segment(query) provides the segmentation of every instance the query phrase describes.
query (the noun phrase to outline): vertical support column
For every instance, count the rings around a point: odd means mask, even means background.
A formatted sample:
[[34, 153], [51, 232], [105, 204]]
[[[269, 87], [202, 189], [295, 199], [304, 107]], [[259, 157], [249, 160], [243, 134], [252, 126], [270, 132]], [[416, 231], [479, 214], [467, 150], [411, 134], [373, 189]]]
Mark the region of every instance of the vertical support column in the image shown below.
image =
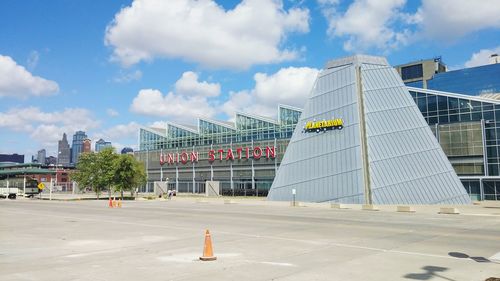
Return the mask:
[[[277, 171], [277, 156], [278, 158], [277, 152], [274, 159], [275, 175], [276, 177]], [[277, 140], [275, 137], [274, 142], [274, 147], [275, 151], [279, 150], [277, 148]]]
[[486, 137], [485, 124], [485, 120], [483, 119], [481, 119], [481, 128], [482, 138], [483, 156], [484, 174], [485, 176], [489, 176], [488, 162], [488, 158], [486, 144]]
[[438, 142], [439, 144], [440, 142], [440, 138], [439, 127], [439, 123], [436, 123], [435, 126], [435, 136]]
[[[146, 171], [147, 179], [146, 188], [145, 192], [148, 193], [149, 193], [149, 179], [150, 181], [149, 174], [149, 147], [146, 151]], [[109, 193], [110, 198], [111, 197], [111, 193]]]
[[[232, 192], [233, 196], [234, 194], [234, 189], [233, 172], [233, 162], [231, 159], [230, 166], [230, 185]], [[230, 145], [231, 151], [232, 149], [232, 139]]]
[[26, 192], [26, 175], [24, 175], [23, 182], [23, 193], [25, 196]]
[[[193, 193], [196, 193], [196, 189], [195, 174], [195, 164], [193, 160], [192, 163], [192, 177], [193, 189]], [[192, 151], [194, 154], [194, 145]]]
[[368, 155], [368, 148], [366, 132], [366, 125], [364, 107], [364, 101], [362, 85], [361, 70], [361, 66], [356, 66], [357, 93], [358, 103], [359, 123], [360, 131], [361, 151], [362, 165], [363, 169], [364, 186], [364, 190], [365, 204], [372, 205], [372, 196], [370, 180], [370, 175]]
[[[163, 182], [163, 165], [160, 160], [160, 182]], [[161, 148], [160, 153], [160, 159], [164, 158], [163, 157], [163, 153]]]
[[[255, 178], [254, 161], [254, 157], [252, 156], [251, 168], [252, 174], [252, 189], [255, 189]], [[254, 142], [252, 138], [252, 152], [254, 149]]]
[[[211, 172], [210, 176], [210, 180], [213, 181], [214, 172], [213, 169], [213, 162], [211, 162], [210, 165], [210, 174]], [[211, 150], [213, 150], [213, 144], [211, 144], [210, 147]]]
[[484, 187], [483, 178], [481, 177], [479, 178], [480, 186], [480, 200], [483, 201], [484, 201]]
[[49, 200], [52, 200], [52, 196], [53, 184], [53, 180], [51, 179], [50, 183], [49, 196]]
[[231, 161], [230, 166], [230, 187], [233, 192], [234, 195], [234, 189], [233, 174], [233, 166]]
[[179, 182], [178, 180], [179, 176], [178, 167], [176, 164], [176, 192], [180, 191], [179, 190]]

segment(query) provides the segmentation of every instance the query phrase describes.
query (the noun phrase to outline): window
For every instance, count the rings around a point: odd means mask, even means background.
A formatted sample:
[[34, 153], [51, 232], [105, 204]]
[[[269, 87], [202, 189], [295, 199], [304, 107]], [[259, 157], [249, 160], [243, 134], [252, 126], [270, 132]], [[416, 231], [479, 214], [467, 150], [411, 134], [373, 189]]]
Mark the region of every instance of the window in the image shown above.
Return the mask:
[[403, 80], [413, 79], [418, 78], [422, 78], [423, 76], [423, 69], [422, 64], [419, 64], [415, 65], [404, 67], [401, 68], [401, 75]]

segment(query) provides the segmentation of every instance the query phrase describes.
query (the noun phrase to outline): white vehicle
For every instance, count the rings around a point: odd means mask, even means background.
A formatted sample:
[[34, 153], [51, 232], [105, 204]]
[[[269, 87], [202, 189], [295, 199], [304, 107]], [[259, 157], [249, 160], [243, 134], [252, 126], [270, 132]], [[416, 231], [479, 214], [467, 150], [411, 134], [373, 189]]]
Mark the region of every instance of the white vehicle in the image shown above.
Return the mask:
[[12, 178], [0, 180], [0, 198], [16, 199], [17, 195], [23, 195], [27, 197], [32, 197], [35, 195], [40, 193], [40, 189], [38, 187], [38, 182], [35, 180], [30, 178], [26, 178], [26, 185], [24, 186], [24, 178], [14, 177], [16, 178]]

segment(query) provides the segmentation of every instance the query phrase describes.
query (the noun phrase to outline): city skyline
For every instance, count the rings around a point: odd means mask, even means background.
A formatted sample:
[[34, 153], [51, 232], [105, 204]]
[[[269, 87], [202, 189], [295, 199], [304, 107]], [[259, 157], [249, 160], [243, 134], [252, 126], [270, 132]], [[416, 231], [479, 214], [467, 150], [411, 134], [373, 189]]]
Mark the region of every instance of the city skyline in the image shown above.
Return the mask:
[[[391, 65], [440, 56], [450, 69], [485, 65], [490, 54], [500, 52], [500, 33], [499, 6], [493, 0], [474, 3], [467, 1], [327, 1], [243, 1], [235, 4], [231, 1], [156, 1], [143, 0], [94, 3], [56, 1], [45, 3], [34, 1], [14, 1], [1, 3], [0, 34], [3, 39], [0, 48], [0, 153], [18, 153], [29, 157], [46, 148], [47, 156], [57, 154], [57, 143], [65, 132], [69, 137], [81, 129], [94, 143], [101, 138], [114, 143], [118, 151], [127, 146], [137, 149], [137, 134], [139, 126], [163, 126], [167, 120], [192, 125], [198, 115], [225, 121], [231, 119], [236, 111], [256, 112], [273, 117], [278, 102], [302, 108], [317, 73], [328, 59], [359, 53], [386, 56]], [[196, 18], [187, 16], [191, 10]]]

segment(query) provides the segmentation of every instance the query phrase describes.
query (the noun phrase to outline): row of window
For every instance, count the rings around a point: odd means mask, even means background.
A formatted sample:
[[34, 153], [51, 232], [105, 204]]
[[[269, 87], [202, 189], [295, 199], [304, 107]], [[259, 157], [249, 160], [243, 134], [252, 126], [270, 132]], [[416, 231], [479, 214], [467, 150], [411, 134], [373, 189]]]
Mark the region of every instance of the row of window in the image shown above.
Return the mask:
[[290, 138], [300, 117], [301, 111], [279, 106], [279, 122], [277, 123], [241, 114], [236, 115], [236, 129], [205, 120], [199, 119], [198, 134], [188, 129], [169, 124], [167, 128], [166, 136], [143, 129], [140, 130], [140, 150], [153, 150], [179, 148], [210, 145], [245, 142], [264, 140], [281, 139]]

